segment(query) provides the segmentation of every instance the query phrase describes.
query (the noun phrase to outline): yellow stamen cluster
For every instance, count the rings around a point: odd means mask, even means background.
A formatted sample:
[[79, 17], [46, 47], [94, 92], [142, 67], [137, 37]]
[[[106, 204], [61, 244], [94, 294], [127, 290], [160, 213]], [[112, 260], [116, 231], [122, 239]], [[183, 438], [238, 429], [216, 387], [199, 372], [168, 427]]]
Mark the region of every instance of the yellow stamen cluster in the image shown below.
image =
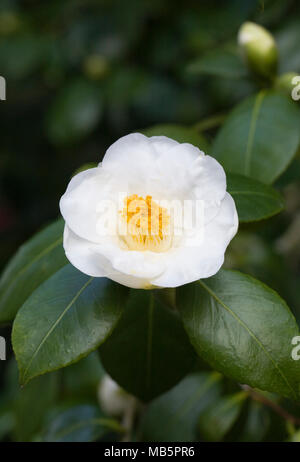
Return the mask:
[[147, 250], [157, 252], [162, 252], [168, 249], [171, 244], [170, 221], [170, 217], [166, 208], [159, 206], [149, 194], [146, 198], [134, 194], [125, 198], [124, 203], [124, 207], [121, 213], [127, 227], [126, 233], [122, 236], [127, 245], [130, 250]]

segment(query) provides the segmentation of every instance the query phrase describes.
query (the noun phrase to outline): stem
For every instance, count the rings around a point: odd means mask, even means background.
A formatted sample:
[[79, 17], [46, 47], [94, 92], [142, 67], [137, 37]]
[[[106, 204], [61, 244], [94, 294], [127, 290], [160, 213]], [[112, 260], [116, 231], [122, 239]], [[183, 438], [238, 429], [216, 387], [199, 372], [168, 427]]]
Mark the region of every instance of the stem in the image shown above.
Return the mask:
[[206, 118], [196, 123], [193, 127], [195, 130], [200, 132], [202, 131], [206, 131], [211, 129], [217, 127], [223, 123], [227, 116], [228, 115], [223, 113], [221, 114], [217, 114]]
[[122, 421], [122, 427], [124, 428], [125, 432], [125, 433], [121, 441], [124, 442], [128, 442], [131, 440], [133, 427], [135, 418], [135, 414], [137, 409], [137, 402], [136, 398], [132, 397], [131, 398], [128, 402], [128, 404], [127, 408], [124, 413]]
[[254, 400], [259, 402], [267, 406], [284, 419], [293, 425], [300, 425], [300, 418], [297, 417], [291, 414], [279, 405], [247, 385], [240, 385], [243, 390], [247, 392], [250, 397]]

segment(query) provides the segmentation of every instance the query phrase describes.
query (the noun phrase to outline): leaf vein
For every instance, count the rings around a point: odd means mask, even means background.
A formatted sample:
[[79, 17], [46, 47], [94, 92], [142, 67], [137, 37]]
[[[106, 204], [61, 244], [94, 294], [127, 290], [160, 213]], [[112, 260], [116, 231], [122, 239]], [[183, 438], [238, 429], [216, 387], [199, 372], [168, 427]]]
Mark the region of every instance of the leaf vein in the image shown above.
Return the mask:
[[236, 313], [230, 309], [230, 307], [225, 304], [202, 280], [196, 281], [203, 286], [208, 292], [223, 308], [227, 310], [232, 317], [243, 327], [259, 346], [268, 358], [272, 364], [289, 388], [294, 396], [297, 397], [297, 393], [296, 393], [283, 372], [271, 355], [267, 350], [259, 339], [245, 323], [239, 317]]
[[147, 390], [150, 390], [151, 371], [152, 359], [152, 348], [153, 326], [153, 320], [154, 302], [154, 298], [153, 294], [151, 294], [149, 304], [148, 321], [148, 325], [149, 331], [148, 329], [147, 348], [147, 365], [146, 384]]
[[25, 382], [25, 379], [27, 375], [31, 365], [36, 356], [42, 347], [54, 330], [61, 320], [71, 307], [74, 304], [81, 294], [92, 281], [95, 278], [91, 277], [80, 289], [72, 299], [65, 309], [63, 311], [52, 325], [35, 350], [31, 358], [27, 367], [24, 372], [23, 377], [23, 382]]
[[263, 99], [265, 95], [265, 91], [261, 91], [257, 96], [254, 104], [252, 113], [251, 118], [249, 130], [247, 142], [245, 156], [245, 175], [249, 175], [250, 171], [250, 167], [251, 155], [252, 153], [255, 134], [257, 121], [259, 112]]

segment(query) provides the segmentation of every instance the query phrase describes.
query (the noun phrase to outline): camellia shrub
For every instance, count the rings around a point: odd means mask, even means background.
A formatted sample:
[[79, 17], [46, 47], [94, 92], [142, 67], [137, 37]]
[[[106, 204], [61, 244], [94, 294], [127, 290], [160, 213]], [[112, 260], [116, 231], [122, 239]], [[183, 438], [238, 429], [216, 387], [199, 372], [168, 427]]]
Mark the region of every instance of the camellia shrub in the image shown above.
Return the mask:
[[[232, 439], [240, 441], [262, 441], [270, 428], [270, 412], [286, 426], [286, 439], [299, 440], [300, 364], [300, 331], [293, 312], [277, 292], [258, 279], [260, 275], [244, 273], [244, 264], [231, 264], [234, 244], [246, 223], [254, 236], [257, 223], [281, 213], [286, 205], [277, 187], [279, 178], [297, 155], [300, 142], [300, 108], [292, 93], [297, 94], [295, 74], [279, 74], [280, 57], [274, 37], [261, 26], [247, 22], [241, 26], [238, 35], [239, 50], [224, 49], [217, 53], [208, 53], [189, 65], [187, 71], [191, 75], [227, 73], [232, 80], [232, 92], [236, 74], [255, 83], [253, 93], [240, 102], [225, 116], [200, 121], [188, 127], [174, 124], [156, 125], [123, 136], [109, 146], [100, 164], [81, 168], [72, 178], [65, 178], [66, 190], [60, 201], [61, 217], [43, 229], [23, 245], [4, 270], [0, 284], [0, 323], [13, 323], [12, 344], [24, 393], [44, 400], [36, 406], [41, 410], [57, 400], [57, 381], [61, 379], [69, 395], [81, 393], [93, 383], [98, 387], [98, 406], [82, 399], [71, 406], [57, 406], [43, 426], [18, 438], [48, 441], [126, 440], [159, 441], [221, 441], [230, 434]], [[251, 241], [245, 252], [248, 256], [258, 248]], [[214, 137], [206, 137], [204, 133], [212, 127], [216, 129]]]

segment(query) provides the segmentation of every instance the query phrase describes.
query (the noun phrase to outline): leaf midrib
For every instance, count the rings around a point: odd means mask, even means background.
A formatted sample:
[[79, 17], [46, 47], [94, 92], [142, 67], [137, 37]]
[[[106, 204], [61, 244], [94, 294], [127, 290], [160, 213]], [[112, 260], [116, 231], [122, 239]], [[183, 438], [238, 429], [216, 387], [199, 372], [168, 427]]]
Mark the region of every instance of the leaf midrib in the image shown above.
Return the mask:
[[244, 171], [245, 175], [249, 175], [250, 171], [251, 155], [252, 155], [254, 139], [256, 131], [256, 127], [259, 113], [264, 96], [265, 98], [266, 91], [261, 91], [257, 96], [255, 99], [252, 112], [251, 117], [248, 135], [245, 154], [245, 166]]
[[153, 321], [154, 301], [154, 297], [152, 293], [150, 295], [148, 314], [148, 326], [147, 347], [147, 352], [146, 373], [146, 388], [148, 392], [150, 390], [151, 380], [151, 375], [152, 357], [152, 353], [153, 331]]
[[283, 372], [279, 366], [261, 342], [247, 325], [244, 321], [242, 321], [236, 313], [230, 309], [230, 307], [225, 304], [203, 281], [199, 280], [198, 282], [203, 288], [207, 290], [210, 295], [237, 321], [246, 331], [254, 340], [268, 358], [269, 360], [280, 375], [288, 387], [291, 391], [295, 398], [297, 397], [297, 393], [296, 393]]
[[92, 281], [95, 278], [91, 277], [85, 283], [77, 292], [70, 302], [60, 315], [58, 317], [54, 323], [52, 324], [50, 328], [39, 343], [34, 352], [29, 362], [27, 367], [22, 375], [22, 383], [26, 384], [26, 377], [28, 374], [28, 372], [33, 361], [38, 353], [42, 347], [54, 330], [61, 320], [69, 310], [79, 297], [82, 293]]

